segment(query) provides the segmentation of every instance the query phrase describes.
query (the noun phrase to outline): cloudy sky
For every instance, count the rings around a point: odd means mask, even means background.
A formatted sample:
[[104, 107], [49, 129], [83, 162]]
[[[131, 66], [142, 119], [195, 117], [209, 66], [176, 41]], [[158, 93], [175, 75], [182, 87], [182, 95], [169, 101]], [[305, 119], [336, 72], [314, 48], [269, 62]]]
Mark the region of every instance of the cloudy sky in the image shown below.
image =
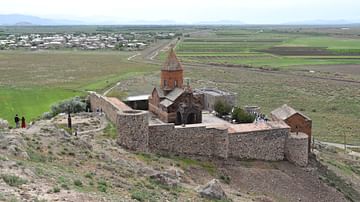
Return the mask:
[[104, 21], [121, 22], [143, 20], [149, 21], [168, 20], [184, 23], [191, 23], [205, 21], [218, 21], [223, 20], [240, 21], [251, 24], [267, 24], [304, 21], [313, 20], [345, 20], [360, 21], [360, 0], [181, 0], [177, 1], [173, 0], [99, 0], [95, 1], [85, 0], [60, 0], [56, 1], [44, 0], [1, 0], [0, 5], [0, 14], [26, 14], [49, 18], [56, 18], [76, 20], [82, 20], [98, 22]]

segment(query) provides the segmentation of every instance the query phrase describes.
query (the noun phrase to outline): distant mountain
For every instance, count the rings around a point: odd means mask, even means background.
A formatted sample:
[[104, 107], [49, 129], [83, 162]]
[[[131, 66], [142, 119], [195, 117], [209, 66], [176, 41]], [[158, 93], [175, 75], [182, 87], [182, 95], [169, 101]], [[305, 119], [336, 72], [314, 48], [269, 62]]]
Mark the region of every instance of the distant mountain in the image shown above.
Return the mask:
[[52, 19], [42, 18], [34, 16], [17, 14], [10, 14], [8, 15], [0, 15], [0, 25], [26, 25], [75, 25], [86, 24], [84, 23], [79, 21], [65, 20]]
[[222, 20], [218, 21], [202, 21], [197, 23], [193, 23], [193, 24], [204, 25], [244, 25], [245, 23], [240, 21], [228, 20]]
[[136, 21], [131, 21], [120, 23], [120, 24], [137, 25], [173, 25], [182, 24], [177, 22], [176, 21], [166, 20], [149, 21], [143, 20], [138, 20]]
[[339, 19], [341, 20], [310, 20], [306, 21], [290, 22], [285, 23], [283, 24], [292, 25], [338, 25], [355, 24], [359, 24], [360, 21], [354, 21]]

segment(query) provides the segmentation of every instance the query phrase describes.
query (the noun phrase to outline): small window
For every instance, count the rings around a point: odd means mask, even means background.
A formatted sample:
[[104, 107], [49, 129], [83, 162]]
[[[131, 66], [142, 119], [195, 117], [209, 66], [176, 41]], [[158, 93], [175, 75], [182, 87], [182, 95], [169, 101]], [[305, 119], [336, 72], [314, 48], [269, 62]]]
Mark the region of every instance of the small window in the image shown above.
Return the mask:
[[164, 86], [167, 86], [167, 80], [164, 80], [163, 84], [164, 82]]
[[177, 81], [175, 79], [174, 84], [174, 86], [177, 87]]

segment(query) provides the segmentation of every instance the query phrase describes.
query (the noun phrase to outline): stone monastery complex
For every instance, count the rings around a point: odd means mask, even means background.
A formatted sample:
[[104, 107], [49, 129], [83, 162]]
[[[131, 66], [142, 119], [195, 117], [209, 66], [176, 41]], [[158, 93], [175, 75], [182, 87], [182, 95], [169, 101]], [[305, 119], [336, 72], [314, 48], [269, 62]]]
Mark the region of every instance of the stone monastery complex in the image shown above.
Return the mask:
[[183, 74], [184, 70], [175, 53], [172, 48], [161, 70], [160, 86], [154, 88], [146, 102], [148, 110], [139, 110], [136, 106], [132, 108], [115, 98], [107, 97], [91, 92], [89, 97], [92, 110], [101, 109], [106, 115], [118, 128], [118, 137], [117, 142], [124, 147], [136, 151], [193, 156], [205, 156], [211, 158], [253, 159], [271, 161], [287, 160], [299, 166], [306, 166], [308, 162], [308, 156], [310, 151], [311, 131], [312, 123], [310, 118], [286, 105], [272, 111], [270, 116], [270, 120], [245, 124], [235, 124], [217, 117], [207, 111], [214, 109], [214, 103], [219, 99], [233, 105], [235, 97], [233, 93], [224, 92], [217, 89], [192, 89], [188, 83], [184, 83]]

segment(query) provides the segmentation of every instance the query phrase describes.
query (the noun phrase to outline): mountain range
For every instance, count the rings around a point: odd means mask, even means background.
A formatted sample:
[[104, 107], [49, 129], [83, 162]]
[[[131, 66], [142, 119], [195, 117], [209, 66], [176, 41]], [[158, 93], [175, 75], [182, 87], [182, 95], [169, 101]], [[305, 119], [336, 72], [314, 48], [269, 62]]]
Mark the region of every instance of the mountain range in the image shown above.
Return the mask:
[[[20, 26], [43, 25], [43, 26], [50, 25], [111, 25], [245, 25], [246, 23], [240, 21], [230, 20], [208, 21], [202, 21], [191, 23], [185, 23], [168, 20], [146, 21], [147, 20], [123, 21], [114, 21], [116, 20], [108, 21], [93, 21], [89, 19], [80, 21], [81, 20], [56, 19], [52, 19], [39, 17], [35, 16], [18, 14], [7, 14], [5, 15], [0, 15], [0, 25], [7, 26]], [[331, 25], [354, 24], [358, 24], [360, 21], [338, 20], [312, 20], [307, 21], [303, 21], [282, 23], [280, 24], [291, 25]]]

